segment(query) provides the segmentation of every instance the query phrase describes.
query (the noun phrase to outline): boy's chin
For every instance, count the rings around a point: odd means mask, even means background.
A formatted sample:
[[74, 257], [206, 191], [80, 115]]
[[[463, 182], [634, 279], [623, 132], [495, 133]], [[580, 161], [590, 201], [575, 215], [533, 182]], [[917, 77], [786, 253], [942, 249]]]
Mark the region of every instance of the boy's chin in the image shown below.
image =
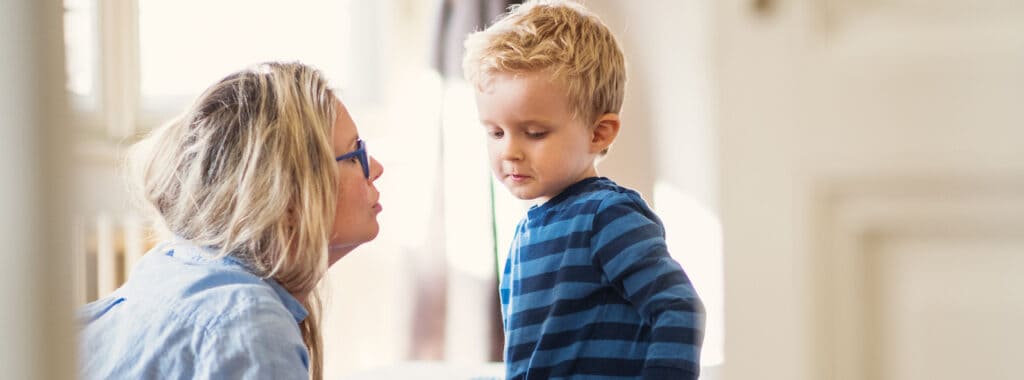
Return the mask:
[[516, 198], [520, 200], [527, 201], [533, 201], [541, 197], [541, 196], [532, 192], [524, 191], [512, 188], [506, 187], [512, 195]]
[[531, 202], [535, 204], [542, 204], [546, 202], [551, 199], [551, 196], [546, 196], [542, 194], [530, 193], [523, 194], [519, 194], [512, 192], [513, 196], [522, 201]]
[[521, 194], [513, 192], [512, 195], [516, 198], [520, 200], [527, 201], [532, 201], [538, 198], [537, 196], [533, 195], [525, 194]]

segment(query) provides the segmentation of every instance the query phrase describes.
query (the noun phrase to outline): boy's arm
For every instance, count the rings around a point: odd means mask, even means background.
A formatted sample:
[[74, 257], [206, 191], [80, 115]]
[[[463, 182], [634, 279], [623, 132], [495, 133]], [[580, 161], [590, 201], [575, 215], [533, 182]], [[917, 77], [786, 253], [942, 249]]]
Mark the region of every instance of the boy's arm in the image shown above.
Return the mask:
[[699, 355], [703, 339], [704, 313], [703, 305], [682, 268], [668, 253], [664, 237], [664, 231], [657, 217], [630, 201], [603, 205], [595, 217], [592, 245], [594, 249], [594, 260], [612, 284], [636, 309], [651, 326], [651, 342], [645, 360], [644, 379], [696, 379], [699, 374]]

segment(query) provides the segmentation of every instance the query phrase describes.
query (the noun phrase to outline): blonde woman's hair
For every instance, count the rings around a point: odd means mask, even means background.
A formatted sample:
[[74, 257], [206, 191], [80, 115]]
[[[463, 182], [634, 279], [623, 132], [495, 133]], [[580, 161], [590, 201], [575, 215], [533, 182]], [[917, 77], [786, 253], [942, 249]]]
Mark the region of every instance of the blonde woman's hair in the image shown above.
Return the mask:
[[623, 102], [626, 78], [624, 57], [611, 31], [598, 17], [580, 4], [568, 1], [542, 0], [526, 2], [510, 8], [508, 13], [487, 29], [470, 35], [465, 42], [466, 53], [463, 62], [465, 79], [478, 88], [485, 86], [490, 76], [499, 73], [525, 73], [546, 72], [565, 86], [573, 115], [589, 125], [604, 113], [619, 113]]
[[154, 131], [133, 147], [128, 158], [129, 171], [137, 176], [137, 190], [156, 215], [155, 219], [166, 231], [197, 245], [217, 249], [221, 257], [229, 255], [243, 262], [257, 275], [274, 279], [298, 299], [310, 314], [299, 325], [309, 353], [311, 379], [322, 379], [321, 302], [317, 286], [327, 269], [327, 245], [331, 234], [337, 193], [336, 170], [331, 141], [337, 109], [335, 96], [318, 70], [298, 63], [264, 63], [228, 76], [206, 90], [186, 113]]

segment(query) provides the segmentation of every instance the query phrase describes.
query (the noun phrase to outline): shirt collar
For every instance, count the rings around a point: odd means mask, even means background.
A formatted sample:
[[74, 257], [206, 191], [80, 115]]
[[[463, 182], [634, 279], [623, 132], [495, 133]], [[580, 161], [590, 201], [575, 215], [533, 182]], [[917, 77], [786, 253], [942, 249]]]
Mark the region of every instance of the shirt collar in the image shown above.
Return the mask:
[[535, 219], [540, 217], [545, 214], [548, 210], [551, 210], [571, 197], [586, 192], [596, 184], [609, 181], [607, 177], [599, 177], [595, 176], [585, 178], [569, 186], [557, 195], [546, 202], [539, 205], [535, 205], [530, 207], [527, 212], [527, 219]]
[[288, 310], [292, 315], [297, 323], [301, 322], [308, 316], [308, 312], [302, 304], [289, 292], [275, 280], [271, 278], [268, 278], [263, 281], [270, 285]]
[[[187, 261], [212, 263], [217, 263], [223, 265], [239, 267], [251, 273], [253, 272], [246, 264], [236, 258], [229, 255], [218, 259], [211, 259], [218, 254], [215, 250], [208, 247], [199, 247], [184, 239], [178, 238], [174, 238], [168, 246], [171, 250], [163, 249], [176, 257]], [[297, 323], [302, 322], [309, 314], [305, 307], [289, 292], [273, 278], [262, 278], [263, 282], [269, 285], [280, 299]]]

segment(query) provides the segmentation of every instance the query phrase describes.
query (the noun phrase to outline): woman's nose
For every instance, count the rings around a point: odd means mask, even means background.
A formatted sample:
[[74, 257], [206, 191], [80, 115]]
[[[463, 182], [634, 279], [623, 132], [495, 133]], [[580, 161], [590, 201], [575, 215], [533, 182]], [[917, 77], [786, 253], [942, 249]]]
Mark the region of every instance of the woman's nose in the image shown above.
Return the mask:
[[378, 179], [383, 173], [383, 165], [377, 160], [372, 156], [369, 157], [370, 163], [370, 181], [374, 181]]

